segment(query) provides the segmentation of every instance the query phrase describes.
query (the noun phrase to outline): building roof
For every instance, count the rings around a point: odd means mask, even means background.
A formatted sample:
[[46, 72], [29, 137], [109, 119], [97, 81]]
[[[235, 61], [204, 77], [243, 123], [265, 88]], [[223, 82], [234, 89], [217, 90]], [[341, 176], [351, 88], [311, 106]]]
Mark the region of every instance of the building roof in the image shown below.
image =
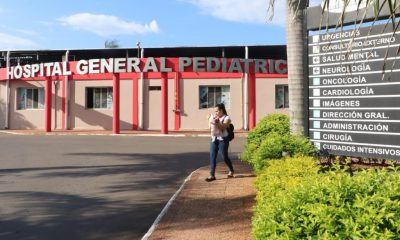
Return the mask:
[[[245, 46], [215, 46], [211, 47], [176, 47], [154, 48], [144, 48], [143, 51], [144, 57], [214, 57], [237, 58], [245, 58]], [[17, 50], [13, 51], [10, 51], [10, 66], [29, 64], [51, 62], [59, 62], [64, 60], [67, 50]], [[136, 48], [106, 48], [102, 49], [77, 49], [69, 50], [69, 61], [78, 61], [84, 59], [113, 58], [128, 57], [136, 57], [140, 56], [140, 49]], [[248, 46], [248, 59], [281, 59], [286, 60], [286, 45], [262, 45], [260, 46]], [[0, 62], [0, 67], [6, 67], [6, 61], [7, 51], [1, 51]]]

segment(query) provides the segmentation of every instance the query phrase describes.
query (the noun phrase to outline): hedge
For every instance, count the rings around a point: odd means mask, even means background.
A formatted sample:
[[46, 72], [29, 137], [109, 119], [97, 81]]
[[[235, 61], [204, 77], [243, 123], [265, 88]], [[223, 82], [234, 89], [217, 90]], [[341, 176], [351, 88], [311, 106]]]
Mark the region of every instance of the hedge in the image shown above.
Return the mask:
[[400, 179], [399, 170], [395, 168], [383, 169], [369, 169], [357, 172], [353, 175], [338, 167], [334, 170], [321, 172], [318, 160], [308, 157], [290, 157], [288, 158], [268, 161], [266, 168], [259, 172], [256, 180], [257, 196], [257, 203], [252, 221], [254, 239], [396, 239], [400, 239], [400, 224], [398, 220], [400, 215]]
[[240, 155], [240, 159], [251, 164], [253, 168], [257, 171], [261, 170], [269, 159], [281, 158], [284, 151], [293, 156], [299, 155], [302, 156], [311, 156], [315, 151], [314, 147], [309, 140], [309, 139], [301, 135], [291, 134], [290, 131], [289, 116], [282, 114], [270, 114], [261, 120], [249, 134], [246, 143], [244, 152]]

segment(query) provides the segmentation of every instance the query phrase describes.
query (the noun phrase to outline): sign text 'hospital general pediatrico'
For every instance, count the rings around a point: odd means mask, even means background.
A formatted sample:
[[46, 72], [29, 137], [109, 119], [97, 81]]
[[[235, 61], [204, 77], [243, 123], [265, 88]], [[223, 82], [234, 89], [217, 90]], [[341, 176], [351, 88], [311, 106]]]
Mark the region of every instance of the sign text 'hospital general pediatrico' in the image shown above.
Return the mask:
[[[36, 77], [46, 77], [77, 74], [80, 75], [91, 74], [114, 73], [147, 72], [172, 72], [176, 71], [183, 72], [187, 71], [196, 72], [216, 72], [239, 73], [254, 73], [287, 74], [287, 64], [286, 60], [259, 59], [220, 58], [210, 57], [181, 57], [177, 59], [178, 66], [171, 64], [167, 58], [163, 57], [157, 58], [150, 57], [146, 58], [120, 58], [98, 59], [80, 60], [76, 62], [76, 65], [71, 65], [67, 62], [54, 62], [35, 64], [29, 64], [21, 66], [14, 66], [7, 68], [7, 79], [31, 78]], [[75, 69], [69, 69], [68, 66], [71, 66]]]

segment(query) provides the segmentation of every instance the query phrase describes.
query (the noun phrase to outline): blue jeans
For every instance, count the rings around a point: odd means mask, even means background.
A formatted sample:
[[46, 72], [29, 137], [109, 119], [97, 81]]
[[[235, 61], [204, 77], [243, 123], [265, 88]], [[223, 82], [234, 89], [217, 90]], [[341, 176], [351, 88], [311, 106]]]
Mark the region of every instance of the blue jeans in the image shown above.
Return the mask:
[[234, 172], [233, 168], [232, 163], [228, 155], [229, 140], [225, 139], [221, 141], [217, 139], [213, 142], [211, 140], [210, 147], [210, 176], [215, 176], [215, 172], [218, 152], [220, 153], [220, 155], [228, 167], [230, 171]]

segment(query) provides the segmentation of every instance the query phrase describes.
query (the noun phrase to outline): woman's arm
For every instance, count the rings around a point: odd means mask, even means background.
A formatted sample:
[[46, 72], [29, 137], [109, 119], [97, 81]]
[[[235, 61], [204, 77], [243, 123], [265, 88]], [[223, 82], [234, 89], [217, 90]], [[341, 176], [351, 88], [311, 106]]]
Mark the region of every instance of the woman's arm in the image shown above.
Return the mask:
[[229, 117], [225, 117], [227, 118], [223, 120], [223, 123], [220, 122], [217, 126], [220, 130], [224, 130], [228, 127], [231, 122], [231, 119]]
[[212, 116], [213, 115], [209, 114], [207, 116], [207, 124], [210, 129], [211, 127], [211, 120]]

